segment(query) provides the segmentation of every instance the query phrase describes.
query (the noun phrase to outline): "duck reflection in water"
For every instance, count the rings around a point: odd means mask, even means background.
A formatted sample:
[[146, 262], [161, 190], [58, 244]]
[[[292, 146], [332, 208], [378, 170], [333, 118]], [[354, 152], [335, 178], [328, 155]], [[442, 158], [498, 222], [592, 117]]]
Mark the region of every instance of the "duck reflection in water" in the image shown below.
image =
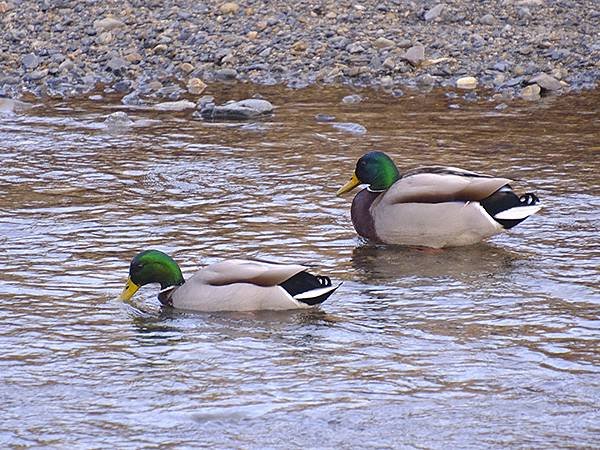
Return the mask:
[[355, 248], [352, 254], [352, 266], [360, 277], [367, 283], [393, 281], [403, 278], [410, 277], [425, 278], [450, 277], [461, 281], [472, 282], [483, 277], [504, 274], [511, 272], [516, 261], [524, 256], [489, 244], [482, 243], [466, 247], [459, 247], [440, 250], [423, 248], [384, 245], [366, 243]]

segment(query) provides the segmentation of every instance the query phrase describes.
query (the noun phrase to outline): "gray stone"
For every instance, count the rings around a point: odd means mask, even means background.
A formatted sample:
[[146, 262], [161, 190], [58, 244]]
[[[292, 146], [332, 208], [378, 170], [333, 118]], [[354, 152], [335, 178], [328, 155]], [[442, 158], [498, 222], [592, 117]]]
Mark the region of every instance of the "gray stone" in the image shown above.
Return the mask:
[[133, 124], [133, 122], [126, 113], [122, 111], [118, 111], [108, 115], [104, 122], [105, 127], [112, 129], [118, 129], [131, 127]]
[[153, 110], [162, 111], [172, 111], [176, 112], [183, 111], [187, 109], [196, 109], [196, 103], [186, 100], [179, 100], [181, 101], [164, 102], [156, 104], [152, 107]]
[[33, 70], [33, 69], [37, 68], [40, 63], [40, 58], [36, 55], [32, 53], [31, 53], [24, 55], [21, 60], [24, 67], [29, 70]]
[[534, 83], [540, 86], [542, 90], [549, 91], [556, 91], [561, 89], [562, 87], [561, 83], [555, 78], [544, 73], [540, 73], [529, 80], [529, 83]]
[[526, 100], [531, 101], [536, 101], [540, 99], [541, 88], [537, 84], [533, 84], [528, 86], [527, 86], [521, 90], [520, 94], [522, 99]]
[[124, 27], [125, 23], [117, 19], [110, 17], [106, 17], [106, 18], [99, 20], [94, 21], [94, 28], [98, 30], [105, 31], [109, 31], [117, 28]]
[[438, 4], [424, 14], [424, 18], [426, 22], [432, 21], [438, 18], [441, 14], [444, 8], [444, 4]]
[[128, 63], [125, 59], [118, 57], [113, 57], [115, 58], [110, 59], [106, 65], [106, 69], [113, 72], [118, 72], [123, 70], [128, 67]]
[[318, 122], [331, 122], [335, 121], [336, 117], [335, 116], [322, 113], [319, 113], [315, 115], [315, 120]]
[[273, 111], [273, 106], [269, 101], [258, 99], [247, 99], [242, 101], [232, 102], [219, 106], [212, 104], [207, 105], [199, 112], [204, 119], [218, 119], [241, 120], [245, 120], [255, 118], [259, 116], [268, 114]]
[[403, 57], [407, 61], [412, 65], [415, 66], [419, 65], [424, 59], [424, 46], [421, 44], [417, 44], [407, 50]]
[[363, 99], [360, 95], [354, 94], [353, 95], [349, 95], [344, 97], [343, 96], [342, 103], [347, 104], [355, 104], [360, 103]]
[[495, 17], [491, 14], [486, 14], [480, 18], [479, 22], [484, 25], [494, 25], [496, 21]]
[[373, 45], [375, 48], [384, 49], [382, 48], [394, 47], [395, 45], [394, 41], [391, 40], [383, 37], [379, 37], [374, 41]]
[[214, 73], [215, 78], [221, 80], [234, 80], [238, 77], [238, 72], [234, 69], [229, 68], [226, 68], [218, 70]]

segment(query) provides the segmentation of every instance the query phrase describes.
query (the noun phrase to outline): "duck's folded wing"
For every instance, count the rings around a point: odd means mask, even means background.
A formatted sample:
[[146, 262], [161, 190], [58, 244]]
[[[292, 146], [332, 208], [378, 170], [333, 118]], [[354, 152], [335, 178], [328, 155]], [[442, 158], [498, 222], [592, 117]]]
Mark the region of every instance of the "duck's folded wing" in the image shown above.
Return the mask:
[[264, 287], [275, 286], [285, 281], [299, 272], [306, 270], [304, 266], [292, 264], [281, 264], [262, 261], [235, 259], [237, 260], [227, 260], [207, 266], [199, 271], [196, 276], [202, 279], [204, 283], [215, 286], [221, 286], [236, 283], [248, 283]]
[[506, 178], [496, 178], [456, 169], [445, 173], [421, 172], [407, 174], [388, 189], [381, 201], [389, 204], [404, 203], [438, 203], [456, 201], [479, 201], [484, 199], [512, 181]]

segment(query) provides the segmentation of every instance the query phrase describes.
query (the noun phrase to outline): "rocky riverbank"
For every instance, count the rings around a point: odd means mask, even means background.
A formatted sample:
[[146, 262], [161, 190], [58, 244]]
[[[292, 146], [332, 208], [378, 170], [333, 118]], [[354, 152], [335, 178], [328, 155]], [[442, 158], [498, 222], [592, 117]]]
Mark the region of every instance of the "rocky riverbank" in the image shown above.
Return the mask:
[[265, 84], [283, 84], [297, 89], [318, 82], [380, 87], [398, 95], [409, 88], [426, 89], [439, 85], [506, 99], [521, 97], [534, 100], [548, 92], [567, 92], [594, 88], [600, 79], [600, 10], [595, 0], [500, 0], [487, 2], [375, 1], [279, 1], [253, 0], [234, 2], [175, 0], [167, 2], [155, 0], [96, 1], [54, 0], [34, 1], [0, 0], [0, 96], [19, 98], [25, 95], [60, 97], [78, 96], [100, 89], [124, 94], [123, 103], [137, 103], [148, 97], [171, 101], [201, 94], [208, 83], [237, 80]]

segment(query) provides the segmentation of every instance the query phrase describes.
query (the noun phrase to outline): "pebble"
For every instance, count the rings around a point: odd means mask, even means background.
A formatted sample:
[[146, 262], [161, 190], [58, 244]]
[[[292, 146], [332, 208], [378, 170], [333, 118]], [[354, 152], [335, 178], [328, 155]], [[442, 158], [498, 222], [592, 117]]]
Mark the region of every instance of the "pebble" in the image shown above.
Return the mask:
[[411, 65], [416, 66], [420, 64], [424, 59], [424, 45], [418, 44], [408, 49], [404, 55], [403, 58], [411, 64]]
[[121, 21], [112, 17], [106, 17], [106, 18], [99, 20], [94, 21], [94, 28], [104, 31], [109, 31], [114, 29], [123, 27], [125, 24]]
[[234, 80], [238, 77], [238, 72], [234, 69], [228, 68], [224, 68], [226, 69], [221, 69], [215, 72], [214, 75], [216, 79], [223, 80]]
[[237, 13], [239, 9], [239, 5], [237, 3], [231, 2], [226, 2], [220, 6], [220, 12], [225, 15], [226, 14], [233, 14]]
[[424, 17], [425, 21], [429, 22], [434, 20], [438, 18], [441, 14], [444, 9], [444, 4], [439, 4], [428, 10], [424, 15]]
[[520, 95], [524, 100], [532, 101], [536, 101], [540, 99], [541, 88], [537, 84], [534, 84], [527, 86], [521, 90]]
[[110, 114], [107, 116], [104, 122], [105, 127], [114, 130], [131, 127], [133, 124], [133, 122], [125, 112], [119, 111]]
[[315, 120], [318, 122], [331, 122], [335, 121], [336, 117], [332, 115], [321, 113], [319, 113], [315, 115]]
[[350, 95], [343, 97], [342, 102], [342, 103], [347, 104], [356, 104], [362, 102], [363, 99], [362, 96], [355, 94], [351, 95]]
[[383, 37], [379, 37], [374, 41], [373, 45], [375, 48], [382, 49], [390, 47], [394, 47], [395, 45], [394, 41], [391, 40]]
[[456, 80], [456, 87], [462, 89], [474, 89], [477, 87], [478, 81], [475, 77], [470, 76], [466, 77], [462, 77]]
[[188, 80], [187, 86], [188, 92], [194, 95], [200, 95], [206, 89], [207, 85], [201, 79], [197, 78], [190, 78], [192, 79]]

